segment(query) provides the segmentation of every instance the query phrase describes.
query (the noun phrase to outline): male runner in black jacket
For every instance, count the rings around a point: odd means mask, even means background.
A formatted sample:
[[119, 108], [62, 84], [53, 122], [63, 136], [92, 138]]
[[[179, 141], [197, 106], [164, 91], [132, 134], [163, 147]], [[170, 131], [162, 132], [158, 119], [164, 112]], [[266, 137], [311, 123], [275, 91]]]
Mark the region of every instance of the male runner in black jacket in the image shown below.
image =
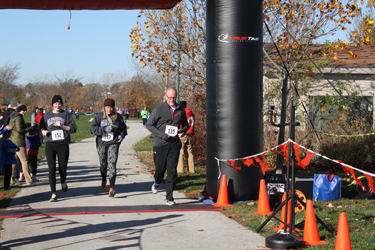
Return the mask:
[[154, 177], [156, 182], [152, 186], [152, 193], [155, 194], [159, 191], [160, 184], [163, 180], [165, 172], [167, 170], [166, 189], [166, 193], [167, 205], [176, 205], [173, 198], [173, 192], [177, 179], [177, 166], [181, 144], [180, 138], [188, 131], [188, 125], [185, 112], [176, 102], [177, 91], [173, 87], [167, 89], [165, 96], [165, 101], [157, 106], [153, 111], [146, 125], [147, 129], [154, 135], [153, 147], [154, 155], [154, 160], [156, 169]]

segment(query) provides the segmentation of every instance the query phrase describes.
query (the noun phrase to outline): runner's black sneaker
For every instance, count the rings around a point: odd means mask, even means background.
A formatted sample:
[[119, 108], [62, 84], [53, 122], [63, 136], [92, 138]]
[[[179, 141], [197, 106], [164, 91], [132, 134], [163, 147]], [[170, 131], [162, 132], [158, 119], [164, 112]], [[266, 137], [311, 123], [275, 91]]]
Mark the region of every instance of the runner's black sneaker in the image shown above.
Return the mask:
[[66, 183], [61, 183], [61, 185], [63, 192], [67, 192], [68, 191], [68, 187]]

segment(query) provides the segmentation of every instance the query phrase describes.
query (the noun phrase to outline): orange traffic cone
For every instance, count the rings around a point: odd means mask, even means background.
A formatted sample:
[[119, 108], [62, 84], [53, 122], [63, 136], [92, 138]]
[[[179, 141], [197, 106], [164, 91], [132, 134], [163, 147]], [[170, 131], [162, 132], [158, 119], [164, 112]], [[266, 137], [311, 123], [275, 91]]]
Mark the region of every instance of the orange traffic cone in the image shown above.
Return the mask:
[[[278, 230], [284, 229], [285, 210], [285, 205], [283, 205], [280, 219], [281, 220], [280, 225], [280, 226], [273, 229], [276, 231], [280, 231]], [[291, 224], [290, 223], [290, 211], [291, 203], [289, 199], [288, 203], [288, 207], [287, 220], [287, 225]], [[282, 199], [282, 202], [284, 202], [286, 198], [286, 193], [285, 191]], [[287, 229], [289, 229], [288, 227]]]
[[303, 239], [305, 244], [310, 246], [312, 245], [327, 244], [327, 242], [323, 241], [320, 240], [320, 238], [317, 225], [313, 207], [313, 203], [311, 200], [307, 200], [306, 207], [305, 220], [304, 231], [304, 235]]
[[348, 225], [347, 220], [346, 213], [340, 213], [336, 240], [335, 249], [336, 250], [351, 250], [351, 243], [350, 238]]
[[216, 204], [212, 204], [216, 207], [233, 207], [233, 205], [229, 204], [228, 194], [227, 187], [227, 179], [225, 174], [223, 174], [221, 180], [221, 182], [218, 195], [217, 202]]
[[270, 208], [268, 197], [266, 189], [265, 179], [261, 179], [260, 182], [260, 186], [258, 200], [258, 210], [253, 214], [267, 215], [272, 214], [272, 212]]
[[[274, 231], [278, 231], [284, 229], [284, 225], [285, 213], [286, 213], [285, 208], [285, 204], [282, 208], [282, 210], [280, 220], [280, 226], [275, 228], [274, 227]], [[287, 221], [287, 225], [290, 225], [290, 216], [292, 207], [291, 206], [291, 200], [289, 200], [288, 203]], [[286, 198], [286, 193], [285, 191], [282, 200], [283, 203]], [[301, 231], [297, 228], [294, 228], [293, 231]], [[287, 230], [289, 230], [289, 227], [287, 227]], [[290, 191], [289, 192], [290, 194]]]

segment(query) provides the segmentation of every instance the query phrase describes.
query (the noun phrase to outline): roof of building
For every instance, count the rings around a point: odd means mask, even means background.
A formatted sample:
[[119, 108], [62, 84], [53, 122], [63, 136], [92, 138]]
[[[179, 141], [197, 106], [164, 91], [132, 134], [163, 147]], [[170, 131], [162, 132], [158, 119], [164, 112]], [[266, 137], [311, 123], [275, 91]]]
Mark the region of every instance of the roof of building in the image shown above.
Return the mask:
[[[362, 45], [360, 46], [349, 46], [344, 50], [337, 50], [337, 56], [338, 60], [333, 60], [330, 64], [330, 66], [339, 67], [374, 67], [375, 65], [375, 48], [374, 46], [366, 45]], [[350, 51], [355, 55], [355, 56], [350, 55]]]

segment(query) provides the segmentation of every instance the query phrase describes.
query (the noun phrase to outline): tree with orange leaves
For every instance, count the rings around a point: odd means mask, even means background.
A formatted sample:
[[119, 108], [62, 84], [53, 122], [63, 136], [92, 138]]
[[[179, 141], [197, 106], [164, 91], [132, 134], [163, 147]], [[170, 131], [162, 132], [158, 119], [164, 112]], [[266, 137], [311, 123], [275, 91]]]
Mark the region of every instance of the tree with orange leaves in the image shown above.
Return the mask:
[[350, 42], [356, 45], [364, 44], [368, 45], [375, 46], [375, 25], [374, 21], [375, 15], [374, 11], [375, 11], [375, 0], [368, 0], [366, 8], [358, 8], [358, 14], [354, 21], [354, 28], [350, 31], [349, 36]]
[[193, 89], [205, 87], [205, 15], [206, 5], [204, 0], [183, 0], [172, 9], [168, 10], [142, 10], [137, 25], [131, 32], [130, 38], [133, 44], [132, 49], [133, 49], [132, 56], [136, 58], [143, 67], [155, 68], [158, 72], [162, 72], [165, 78], [173, 78], [175, 81], [179, 71], [180, 75], [181, 85], [188, 84], [193, 85]]

